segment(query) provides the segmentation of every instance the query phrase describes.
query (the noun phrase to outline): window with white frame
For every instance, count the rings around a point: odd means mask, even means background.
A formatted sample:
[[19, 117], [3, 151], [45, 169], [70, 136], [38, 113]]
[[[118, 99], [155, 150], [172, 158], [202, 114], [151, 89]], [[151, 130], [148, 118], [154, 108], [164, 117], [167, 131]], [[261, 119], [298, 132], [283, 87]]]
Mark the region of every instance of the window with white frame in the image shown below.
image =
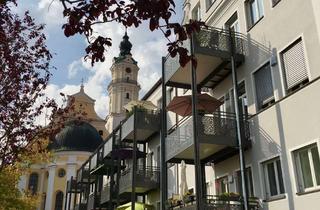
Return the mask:
[[206, 0], [206, 10], [210, 10], [209, 9], [211, 6], [216, 0]]
[[233, 32], [240, 32], [240, 28], [238, 19], [238, 15], [236, 11], [228, 20], [225, 24], [225, 28], [228, 29], [229, 29]]
[[[254, 196], [253, 183], [252, 172], [251, 167], [247, 167], [245, 171], [245, 176], [246, 182], [248, 193], [249, 196], [252, 197]], [[241, 174], [240, 170], [238, 171], [236, 171], [236, 178], [235, 176], [236, 183], [236, 187], [237, 191], [241, 196], [243, 192], [242, 187], [242, 181]]]
[[247, 10], [248, 14], [249, 27], [251, 27], [256, 23], [264, 16], [263, 1], [264, 0], [248, 0], [246, 3]]
[[216, 189], [217, 196], [218, 195], [225, 193], [228, 193], [229, 191], [228, 176], [226, 176], [216, 179], [215, 183]]
[[198, 20], [198, 22], [201, 18], [201, 14], [200, 3], [196, 5], [192, 11], [192, 19], [194, 20]]
[[258, 111], [274, 103], [275, 102], [274, 97], [274, 91], [273, 87], [270, 63], [269, 62], [266, 64], [254, 73], [254, 78], [256, 97]]
[[318, 149], [317, 144], [313, 144], [311, 145], [295, 151], [293, 153], [294, 155], [296, 171], [298, 187], [299, 192], [303, 192], [320, 186], [320, 164], [319, 153]]
[[[224, 99], [224, 103], [223, 108], [225, 112], [229, 113], [233, 113], [235, 112], [234, 103], [234, 99], [233, 95], [234, 95], [233, 91], [233, 87], [231, 90], [227, 92], [223, 99]], [[246, 100], [246, 88], [245, 81], [241, 81], [238, 85], [238, 96], [240, 101]], [[243, 106], [242, 109], [243, 113], [246, 112], [246, 107]]]
[[272, 7], [274, 7], [282, 0], [272, 0]]
[[286, 83], [286, 88], [288, 93], [294, 91], [305, 84], [309, 82], [307, 68], [304, 50], [303, 43], [301, 38], [300, 38], [297, 40], [283, 51], [281, 53], [282, 65], [284, 74], [284, 78]]
[[210, 187], [210, 183], [208, 181], [206, 184], [206, 195], [211, 195]]
[[283, 178], [282, 171], [281, 162], [279, 157], [275, 158], [265, 162], [262, 164], [263, 168], [264, 175], [265, 189], [267, 199], [268, 199], [274, 196], [280, 195], [285, 193]]

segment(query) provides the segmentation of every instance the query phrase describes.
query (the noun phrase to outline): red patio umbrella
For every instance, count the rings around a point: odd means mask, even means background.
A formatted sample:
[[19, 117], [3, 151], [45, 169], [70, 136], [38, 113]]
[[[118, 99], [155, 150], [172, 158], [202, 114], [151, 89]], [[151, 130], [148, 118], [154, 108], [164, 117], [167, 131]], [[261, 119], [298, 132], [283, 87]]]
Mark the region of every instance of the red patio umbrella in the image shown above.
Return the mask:
[[[168, 104], [167, 109], [169, 111], [176, 113], [181, 116], [185, 117], [186, 116], [190, 116], [192, 113], [192, 96], [190, 95], [186, 95], [184, 96], [178, 96], [174, 97], [172, 101]], [[221, 104], [222, 106], [222, 102], [211, 96], [207, 94], [198, 94], [197, 97], [197, 109], [205, 113], [212, 113], [217, 110], [217, 109]]]

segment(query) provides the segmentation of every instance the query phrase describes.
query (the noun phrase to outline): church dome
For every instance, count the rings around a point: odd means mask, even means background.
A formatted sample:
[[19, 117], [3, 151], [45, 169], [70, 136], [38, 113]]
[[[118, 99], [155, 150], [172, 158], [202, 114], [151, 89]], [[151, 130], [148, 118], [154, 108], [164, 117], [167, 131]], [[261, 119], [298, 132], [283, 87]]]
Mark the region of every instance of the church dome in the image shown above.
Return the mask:
[[62, 151], [84, 151], [93, 152], [103, 141], [97, 130], [93, 126], [86, 122], [74, 120], [66, 123], [62, 129], [54, 138], [54, 140], [51, 146], [51, 149]]

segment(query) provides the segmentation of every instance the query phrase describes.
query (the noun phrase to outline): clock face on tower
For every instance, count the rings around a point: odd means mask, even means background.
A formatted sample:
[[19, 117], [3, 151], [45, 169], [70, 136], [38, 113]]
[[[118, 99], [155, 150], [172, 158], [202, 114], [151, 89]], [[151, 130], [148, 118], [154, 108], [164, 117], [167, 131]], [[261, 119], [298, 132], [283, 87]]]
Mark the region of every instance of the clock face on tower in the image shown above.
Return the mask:
[[129, 68], [127, 68], [125, 69], [126, 73], [131, 73], [131, 69]]

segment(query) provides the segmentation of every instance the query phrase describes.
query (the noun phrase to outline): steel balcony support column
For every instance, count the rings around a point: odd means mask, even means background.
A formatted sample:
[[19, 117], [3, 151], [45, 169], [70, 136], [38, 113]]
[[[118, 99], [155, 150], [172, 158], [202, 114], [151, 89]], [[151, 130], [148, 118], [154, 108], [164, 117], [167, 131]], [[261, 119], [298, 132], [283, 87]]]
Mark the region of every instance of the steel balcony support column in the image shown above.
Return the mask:
[[77, 179], [78, 181], [77, 177], [78, 178], [76, 175], [75, 180], [75, 188], [74, 199], [73, 206], [73, 210], [75, 209], [76, 202], [78, 193], [78, 186]]
[[[192, 117], [193, 129], [194, 151], [195, 169], [196, 197], [196, 206], [198, 210], [203, 209], [203, 202], [202, 202], [204, 197], [203, 190], [202, 177], [201, 179], [202, 173], [200, 157], [200, 146], [198, 136], [198, 120], [197, 99], [197, 83], [196, 72], [196, 68], [193, 61], [190, 62], [191, 68], [191, 79], [192, 101]], [[194, 59], [194, 40], [192, 35], [190, 42], [190, 47], [191, 55]]]
[[[113, 198], [114, 194], [113, 196], [113, 191], [115, 183], [114, 178], [114, 167], [112, 163], [111, 165], [110, 181], [109, 196], [110, 194], [109, 198], [109, 202], [108, 202], [110, 210], [111, 209], [113, 209]], [[115, 145], [116, 139], [116, 135], [114, 131], [113, 130], [112, 137], [112, 145]], [[111, 161], [113, 164], [114, 157], [113, 159], [113, 155], [111, 155]]]
[[66, 194], [65, 192], [65, 197], [64, 201], [65, 199], [64, 205], [64, 209], [67, 210], [67, 202], [69, 199], [68, 200], [69, 195], [68, 197], [69, 193], [68, 188], [68, 182], [70, 181], [67, 180], [66, 192], [65, 190]]
[[133, 132], [133, 146], [132, 163], [132, 167], [131, 171], [132, 177], [132, 185], [131, 202], [131, 210], [135, 210], [136, 194], [136, 180], [137, 162], [137, 141], [136, 136], [137, 130], [136, 132], [137, 120], [137, 111], [136, 107], [134, 107], [133, 114], [134, 119]]
[[235, 46], [234, 42], [235, 38], [233, 35], [234, 34], [229, 27], [229, 34], [230, 52], [231, 56], [230, 57], [231, 60], [232, 74], [233, 90], [234, 102], [236, 118], [236, 127], [238, 143], [239, 154], [240, 164], [240, 170], [242, 185], [242, 189], [244, 210], [249, 210], [247, 187], [245, 176], [245, 167], [244, 146], [243, 148], [244, 135], [243, 124], [242, 109], [240, 109], [240, 103], [238, 95], [238, 85], [236, 67], [236, 59]]
[[[121, 168], [121, 161], [119, 157], [117, 159], [117, 168], [116, 185], [116, 201], [117, 205], [115, 206], [119, 206], [120, 204], [120, 199], [119, 188], [120, 184]], [[120, 122], [119, 133], [119, 137], [120, 141], [118, 142], [121, 142], [122, 136], [122, 129], [123, 121]], [[111, 195], [110, 193], [110, 197], [111, 199]], [[120, 145], [117, 146], [120, 147]], [[114, 144], [113, 147], [114, 149]]]
[[166, 210], [166, 202], [168, 194], [167, 191], [168, 191], [167, 186], [167, 173], [166, 152], [166, 148], [165, 140], [167, 131], [167, 127], [166, 102], [166, 95], [165, 74], [165, 57], [162, 57], [162, 94], [161, 115], [161, 119], [160, 140], [160, 163], [161, 167], [160, 168], [160, 193], [161, 191], [160, 200], [160, 206], [161, 210]]
[[[89, 201], [90, 190], [91, 180], [91, 173], [90, 175], [91, 167], [91, 162], [89, 158], [89, 162], [88, 175], [88, 182], [86, 188], [87, 186], [87, 190], [86, 195], [87, 201]], [[88, 206], [89, 202], [87, 202], [86, 207], [87, 210], [88, 208]]]

